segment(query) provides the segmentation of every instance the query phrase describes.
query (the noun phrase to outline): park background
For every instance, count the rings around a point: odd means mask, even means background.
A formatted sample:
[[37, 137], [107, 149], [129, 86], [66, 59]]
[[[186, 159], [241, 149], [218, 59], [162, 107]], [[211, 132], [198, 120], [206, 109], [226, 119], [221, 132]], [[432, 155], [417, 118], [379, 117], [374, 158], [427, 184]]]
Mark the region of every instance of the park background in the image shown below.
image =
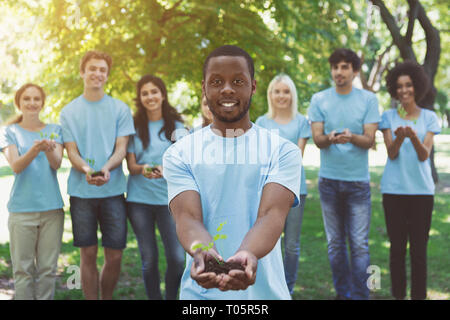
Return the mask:
[[[355, 86], [376, 92], [381, 110], [397, 106], [387, 93], [384, 80], [387, 70], [400, 61], [411, 58], [422, 64], [432, 80], [432, 87], [419, 105], [436, 111], [443, 129], [442, 134], [435, 138], [434, 166], [437, 183], [435, 205], [428, 249], [428, 275], [429, 299], [450, 299], [450, 149], [450, 106], [448, 99], [450, 91], [449, 8], [447, 0], [359, 0], [351, 1], [299, 0], [293, 1], [271, 0], [132, 0], [8, 0], [0, 2], [0, 121], [4, 121], [16, 113], [13, 99], [15, 91], [25, 82], [34, 82], [44, 87], [47, 94], [46, 106], [41, 119], [47, 122], [58, 122], [60, 110], [70, 101], [82, 93], [83, 85], [79, 75], [79, 61], [87, 50], [96, 49], [108, 52], [113, 58], [113, 66], [105, 90], [109, 94], [124, 101], [134, 110], [135, 84], [142, 75], [149, 73], [159, 75], [168, 85], [170, 102], [182, 113], [187, 126], [199, 124], [202, 66], [209, 51], [223, 44], [235, 44], [247, 50], [254, 59], [257, 88], [250, 112], [253, 121], [267, 110], [266, 93], [268, 82], [280, 71], [289, 74], [297, 86], [300, 112], [306, 114], [312, 94], [332, 85], [327, 58], [333, 50], [340, 47], [350, 47], [362, 57], [363, 65]], [[329, 299], [335, 296], [328, 259], [317, 185], [318, 170], [320, 163], [319, 150], [309, 141], [305, 151], [304, 162], [309, 193], [302, 228], [300, 265], [294, 299]], [[369, 241], [372, 264], [381, 267], [381, 289], [372, 292], [372, 299], [390, 299], [389, 248], [379, 190], [379, 184], [387, 156], [381, 135], [378, 131], [376, 148], [369, 152], [372, 193], [372, 220]], [[79, 251], [73, 247], [66, 185], [70, 164], [66, 157], [57, 175], [66, 206], [64, 242], [58, 265], [57, 299], [82, 299], [81, 290], [67, 288], [71, 265], [79, 266]], [[8, 239], [6, 206], [14, 176], [3, 156], [0, 165], [0, 297], [9, 300], [14, 292]], [[118, 299], [146, 299], [141, 277], [139, 253], [133, 231], [128, 227], [128, 246], [124, 254], [121, 277], [114, 297]], [[160, 242], [160, 272], [165, 272], [163, 248]]]

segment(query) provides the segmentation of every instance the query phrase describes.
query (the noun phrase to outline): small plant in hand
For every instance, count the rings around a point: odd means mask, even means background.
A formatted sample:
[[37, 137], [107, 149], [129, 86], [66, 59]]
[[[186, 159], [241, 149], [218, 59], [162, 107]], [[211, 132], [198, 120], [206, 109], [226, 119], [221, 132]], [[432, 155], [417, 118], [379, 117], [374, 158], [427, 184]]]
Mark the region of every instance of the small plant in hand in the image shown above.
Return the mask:
[[[228, 274], [231, 270], [235, 269], [245, 271], [244, 267], [239, 263], [235, 262], [225, 262], [214, 255], [214, 260], [210, 259], [211, 260], [206, 261], [205, 270], [204, 272], [213, 272], [217, 274]], [[207, 251], [213, 248], [215, 242], [220, 239], [227, 239], [227, 236], [224, 234], [216, 234], [211, 242], [207, 245], [200, 243], [192, 246], [192, 250], [200, 249], [203, 251]], [[217, 232], [220, 232], [226, 223], [226, 221], [220, 224], [217, 229]]]
[[[404, 108], [405, 107], [401, 106], [398, 108], [398, 112], [401, 118], [406, 120], [407, 112]], [[414, 119], [412, 120], [414, 124], [417, 124], [417, 119]]]
[[158, 167], [160, 165], [156, 164], [158, 163], [152, 162], [152, 166], [150, 167], [146, 167], [145, 169], [146, 173], [160, 173], [160, 171]]
[[[92, 171], [90, 172], [89, 173], [89, 174], [91, 177], [104, 176], [104, 173], [101, 171]], [[87, 163], [92, 167], [94, 167], [95, 163], [95, 160], [93, 159], [86, 158]]]
[[40, 131], [39, 133], [42, 140], [43, 139], [47, 139], [47, 138], [51, 140], [53, 140], [57, 138], [58, 138], [59, 135], [57, 133], [53, 132], [49, 135], [47, 135], [47, 134]]

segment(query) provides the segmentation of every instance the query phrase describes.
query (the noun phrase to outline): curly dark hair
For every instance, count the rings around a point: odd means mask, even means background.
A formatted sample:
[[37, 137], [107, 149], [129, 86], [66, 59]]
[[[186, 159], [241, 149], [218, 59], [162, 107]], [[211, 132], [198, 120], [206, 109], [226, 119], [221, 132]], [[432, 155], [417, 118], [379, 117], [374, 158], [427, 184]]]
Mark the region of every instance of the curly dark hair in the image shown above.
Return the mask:
[[392, 98], [397, 99], [397, 81], [399, 77], [404, 75], [410, 77], [412, 81], [414, 89], [415, 101], [417, 102], [421, 100], [425, 95], [429, 89], [430, 83], [429, 78], [424, 69], [421, 65], [414, 61], [410, 60], [406, 60], [402, 63], [398, 64], [392, 69], [388, 73], [386, 77], [386, 85], [389, 93]]

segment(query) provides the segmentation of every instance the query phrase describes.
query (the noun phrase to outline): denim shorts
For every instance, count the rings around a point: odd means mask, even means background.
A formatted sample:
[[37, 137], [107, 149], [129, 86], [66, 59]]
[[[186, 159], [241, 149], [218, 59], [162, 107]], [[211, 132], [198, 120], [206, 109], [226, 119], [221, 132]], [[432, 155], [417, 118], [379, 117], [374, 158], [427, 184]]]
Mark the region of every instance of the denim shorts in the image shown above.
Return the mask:
[[70, 197], [70, 208], [74, 240], [73, 245], [76, 247], [84, 247], [93, 246], [98, 244], [97, 231], [99, 225], [102, 236], [102, 246], [107, 248], [121, 250], [126, 248], [127, 230], [127, 216], [125, 199], [123, 195], [104, 198], [86, 198]]

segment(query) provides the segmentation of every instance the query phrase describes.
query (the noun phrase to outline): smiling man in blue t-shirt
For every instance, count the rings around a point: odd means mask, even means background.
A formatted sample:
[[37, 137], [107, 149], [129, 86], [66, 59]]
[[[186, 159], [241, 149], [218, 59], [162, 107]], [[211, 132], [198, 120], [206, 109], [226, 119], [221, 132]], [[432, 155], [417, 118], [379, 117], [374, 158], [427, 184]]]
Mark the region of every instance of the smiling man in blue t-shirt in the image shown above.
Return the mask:
[[[70, 197], [70, 208], [75, 247], [80, 247], [81, 257], [81, 283], [85, 299], [98, 299], [99, 291], [102, 299], [112, 299], [112, 294], [119, 277], [123, 249], [126, 247], [127, 219], [124, 195], [126, 188], [126, 180], [122, 168], [122, 162], [125, 157], [129, 136], [135, 133], [134, 126], [130, 110], [126, 104], [105, 94], [104, 89], [111, 68], [112, 60], [108, 54], [96, 51], [88, 51], [81, 60], [80, 73], [84, 83], [84, 93], [63, 108], [60, 117], [64, 143], [72, 166], [68, 182], [68, 193]], [[105, 263], [100, 276], [97, 269], [97, 254], [98, 248], [97, 231], [99, 224], [102, 234], [102, 244], [104, 248]], [[92, 174], [97, 170], [99, 174]]]
[[[380, 120], [377, 98], [373, 93], [353, 87], [353, 81], [360, 69], [360, 58], [350, 49], [336, 49], [329, 59], [331, 73], [335, 86], [313, 95], [308, 113], [311, 124], [312, 133], [315, 144], [320, 148], [321, 160], [319, 175], [319, 189], [324, 222], [328, 245], [328, 252], [337, 299], [369, 299], [369, 290], [366, 283], [368, 276], [369, 257], [368, 238], [370, 222], [371, 208], [368, 162], [368, 149], [373, 145], [378, 124]], [[350, 265], [347, 256], [347, 237], [349, 241], [351, 256]]]
[[[280, 238], [289, 209], [294, 205], [298, 205], [301, 171], [301, 156], [299, 148], [291, 142], [263, 128], [254, 125], [249, 118], [250, 102], [256, 88], [254, 77], [253, 61], [246, 51], [234, 46], [223, 46], [214, 50], [205, 61], [203, 87], [213, 118], [211, 125], [198, 130], [175, 143], [164, 153], [163, 170], [168, 186], [169, 205], [175, 220], [178, 238], [188, 254], [184, 273], [181, 282], [180, 299], [291, 299], [285, 279], [280, 244]], [[245, 270], [233, 270], [226, 274], [216, 274], [205, 269], [208, 263], [222, 258], [240, 264]], [[216, 244], [207, 251], [195, 248], [198, 244], [206, 246], [215, 240]], [[227, 239], [218, 239], [216, 235], [219, 231]]]

